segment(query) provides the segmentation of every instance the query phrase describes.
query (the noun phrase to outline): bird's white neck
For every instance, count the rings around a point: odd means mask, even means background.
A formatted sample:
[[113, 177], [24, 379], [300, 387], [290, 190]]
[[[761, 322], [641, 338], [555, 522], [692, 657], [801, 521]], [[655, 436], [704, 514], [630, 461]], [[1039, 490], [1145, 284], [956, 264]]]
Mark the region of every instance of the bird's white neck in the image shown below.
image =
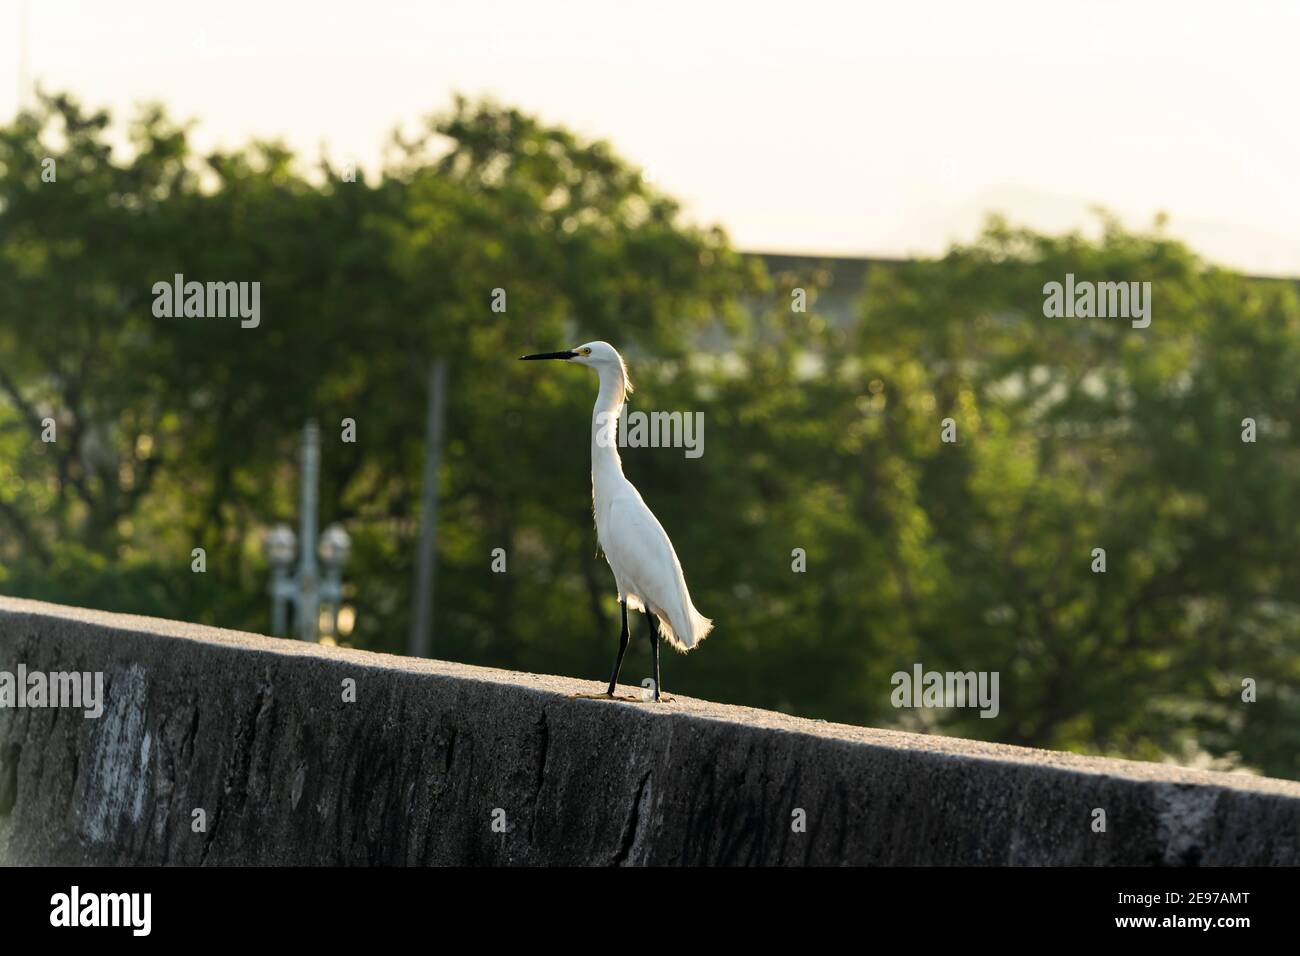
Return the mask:
[[616, 368], [600, 367], [599, 372], [599, 390], [593, 411], [592, 423], [591, 450], [593, 479], [599, 471], [612, 470], [622, 474], [621, 461], [618, 451], [618, 420], [625, 404], [626, 383], [622, 372]]

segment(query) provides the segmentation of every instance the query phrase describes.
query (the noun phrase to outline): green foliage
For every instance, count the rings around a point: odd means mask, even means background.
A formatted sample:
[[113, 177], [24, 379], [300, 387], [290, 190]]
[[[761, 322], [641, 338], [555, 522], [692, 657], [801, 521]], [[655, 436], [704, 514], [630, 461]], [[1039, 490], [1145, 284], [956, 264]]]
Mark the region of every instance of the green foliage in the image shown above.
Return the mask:
[[[1300, 623], [1292, 596], [1297, 586], [1296, 448], [1289, 423], [1296, 419], [1300, 365], [1300, 308], [1291, 284], [1253, 282], [1200, 264], [1183, 247], [1159, 235], [1129, 235], [1108, 221], [1099, 240], [1042, 237], [995, 221], [976, 245], [887, 274], [871, 291], [852, 352], [860, 377], [881, 382], [881, 405], [863, 454], [874, 465], [854, 484], [860, 509], [883, 497], [885, 510], [869, 524], [886, 529], [889, 572], [909, 616], [904, 630], [929, 668], [1001, 671], [1004, 720], [996, 721], [998, 739], [1047, 747], [1078, 747], [1153, 757], [1163, 753], [1231, 755], [1280, 775], [1296, 776], [1294, 712]], [[1043, 319], [1042, 285], [1071, 273], [1097, 281], [1151, 281], [1154, 324], [1141, 332], [1116, 319]], [[950, 416], [959, 423], [958, 445], [935, 443], [936, 420]], [[1241, 681], [1249, 676], [1261, 684], [1260, 704], [1242, 705]], [[1259, 442], [1242, 443], [1242, 419], [1259, 420]], [[1092, 573], [1091, 549], [1106, 549], [1107, 573]], [[978, 735], [978, 718], [947, 725]]]
[[[117, 150], [109, 117], [49, 96], [0, 132], [0, 584], [8, 593], [263, 631], [268, 613], [260, 535], [295, 512], [297, 431], [309, 416], [323, 425], [323, 521], [344, 521], [356, 542], [348, 573], [360, 647], [399, 652], [407, 631], [423, 449], [425, 368], [435, 354], [451, 360], [434, 646], [444, 658], [600, 679], [608, 671], [618, 628], [612, 577], [596, 552], [589, 497], [588, 426], [595, 381], [581, 368], [520, 366], [515, 356], [604, 337], [626, 353], [637, 388], [631, 408], [704, 412], [706, 454], [629, 448], [624, 465], [673, 538], [699, 606], [718, 626], [701, 652], [663, 664], [672, 691], [857, 723], [888, 724], [1041, 746], [1233, 763], [1300, 778], [1296, 445], [1300, 307], [1289, 284], [1252, 281], [1206, 266], [1161, 233], [1044, 237], [994, 221], [978, 241], [937, 260], [876, 269], [853, 323], [789, 311], [792, 285], [816, 291], [822, 276], [767, 276], [719, 233], [685, 224], [677, 206], [610, 150], [502, 106], [462, 101], [395, 149], [380, 177], [351, 182], [327, 161], [308, 171], [274, 142], [201, 157], [159, 107], [144, 109]], [[918, 662], [932, 670], [999, 670], [1002, 717], [983, 721], [968, 711], [894, 711], [889, 676]], [[1065, 276], [1153, 282], [1154, 324], [1142, 332], [1118, 320], [1044, 319], [1042, 285]], [[154, 318], [151, 287], [172, 277], [262, 282], [262, 325], [247, 331], [235, 320]], [[645, 665], [644, 623], [636, 620], [628, 679]], [[342, 418], [357, 419], [358, 443], [337, 442]], [[190, 573], [190, 548], [207, 549], [208, 573]], [[1259, 681], [1259, 703], [1239, 702], [1244, 677]], [[491, 573], [490, 552], [506, 549], [510, 573]], [[1240, 442], [1244, 417], [1259, 421], [1258, 443]], [[957, 421], [958, 443], [938, 441], [943, 418]], [[58, 442], [39, 441], [44, 417], [58, 421]], [[1091, 550], [1106, 548], [1107, 573], [1091, 572]], [[791, 571], [793, 548], [807, 550], [807, 573]], [[44, 158], [56, 160], [57, 183], [41, 181]], [[507, 291], [507, 312], [492, 312], [493, 289]]]

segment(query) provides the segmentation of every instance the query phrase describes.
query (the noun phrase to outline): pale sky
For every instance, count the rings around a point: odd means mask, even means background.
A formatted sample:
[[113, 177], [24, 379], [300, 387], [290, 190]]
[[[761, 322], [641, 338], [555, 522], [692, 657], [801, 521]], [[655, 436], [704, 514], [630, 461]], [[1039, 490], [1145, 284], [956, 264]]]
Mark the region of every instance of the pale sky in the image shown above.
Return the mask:
[[[163, 100], [174, 116], [195, 119], [199, 148], [276, 136], [313, 158], [324, 143], [334, 159], [375, 167], [390, 129], [448, 105], [453, 93], [488, 94], [591, 137], [603, 138], [683, 202], [693, 221], [722, 224], [742, 250], [896, 256], [938, 253], [953, 239], [972, 239], [986, 210], [999, 210], [1018, 222], [1053, 231], [1094, 223], [1090, 206], [1107, 206], [1131, 226], [1147, 226], [1159, 210], [1170, 214], [1170, 231], [1213, 260], [1257, 274], [1300, 275], [1300, 8], [1295, 0], [1195, 2], [1012, 0], [969, 2], [766, 0], [594, 0], [407, 2], [398, 0], [192, 3], [181, 0], [28, 0], [28, 76], [116, 112], [143, 100]], [[21, 0], [0, 0], [0, 115], [10, 116], [19, 98]]]

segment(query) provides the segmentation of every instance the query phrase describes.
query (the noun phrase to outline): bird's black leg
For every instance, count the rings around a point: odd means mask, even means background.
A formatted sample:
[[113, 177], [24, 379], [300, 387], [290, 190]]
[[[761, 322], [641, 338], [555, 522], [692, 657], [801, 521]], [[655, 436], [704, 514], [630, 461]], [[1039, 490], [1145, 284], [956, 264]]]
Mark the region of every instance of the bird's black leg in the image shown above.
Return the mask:
[[627, 614], [627, 608], [625, 602], [620, 601], [622, 624], [619, 647], [608, 690], [606, 695], [613, 696], [616, 686], [624, 656], [629, 642], [629, 630]]
[[655, 702], [659, 702], [661, 698], [661, 689], [659, 659], [659, 653], [660, 635], [656, 620], [649, 610], [645, 608], [644, 612], [649, 628], [649, 636], [652, 662], [653, 698]]

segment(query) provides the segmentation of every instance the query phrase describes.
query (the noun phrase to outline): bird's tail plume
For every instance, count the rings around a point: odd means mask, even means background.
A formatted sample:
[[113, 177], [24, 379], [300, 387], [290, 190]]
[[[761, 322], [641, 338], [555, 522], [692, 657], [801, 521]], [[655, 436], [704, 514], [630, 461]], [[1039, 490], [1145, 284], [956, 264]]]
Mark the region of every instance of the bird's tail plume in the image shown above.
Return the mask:
[[659, 624], [661, 636], [673, 647], [683, 653], [689, 652], [707, 637], [713, 628], [713, 622], [701, 614], [688, 599], [685, 618], [680, 620], [669, 620], [665, 615], [660, 615]]

